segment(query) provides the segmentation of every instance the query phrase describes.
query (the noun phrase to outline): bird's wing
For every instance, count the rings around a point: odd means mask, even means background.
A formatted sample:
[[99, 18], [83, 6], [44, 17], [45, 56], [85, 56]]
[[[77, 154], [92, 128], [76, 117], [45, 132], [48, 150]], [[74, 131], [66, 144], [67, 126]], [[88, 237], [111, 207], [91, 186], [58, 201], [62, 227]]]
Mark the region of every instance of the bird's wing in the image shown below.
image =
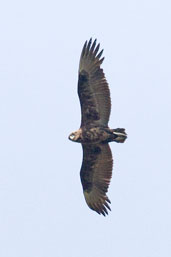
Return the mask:
[[78, 93], [80, 101], [82, 118], [81, 122], [81, 126], [94, 126], [96, 125], [107, 126], [108, 124], [111, 108], [111, 103], [109, 87], [104, 74], [103, 70], [100, 66], [105, 58], [101, 58], [103, 50], [99, 52], [100, 43], [96, 47], [96, 40], [92, 43], [91, 38], [88, 43], [86, 41], [83, 48], [80, 59], [79, 69], [78, 88]]
[[86, 202], [90, 208], [100, 214], [106, 215], [108, 213], [107, 209], [111, 210], [109, 206], [110, 201], [106, 195], [112, 174], [112, 169], [113, 163], [111, 150], [108, 144], [82, 144], [83, 150], [83, 160], [81, 169], [80, 173], [81, 181]]

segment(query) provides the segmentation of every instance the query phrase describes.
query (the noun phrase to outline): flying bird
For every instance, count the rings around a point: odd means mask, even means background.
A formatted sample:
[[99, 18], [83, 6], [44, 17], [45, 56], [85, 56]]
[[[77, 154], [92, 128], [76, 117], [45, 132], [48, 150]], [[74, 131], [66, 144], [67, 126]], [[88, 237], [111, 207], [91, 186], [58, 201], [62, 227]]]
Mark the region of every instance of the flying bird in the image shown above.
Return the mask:
[[108, 127], [108, 123], [111, 110], [111, 101], [109, 88], [101, 65], [105, 57], [101, 58], [103, 50], [99, 51], [100, 47], [100, 44], [96, 45], [96, 39], [92, 44], [92, 38], [88, 42], [86, 41], [83, 47], [80, 59], [78, 77], [78, 92], [81, 108], [81, 125], [79, 130], [70, 134], [69, 137], [70, 141], [81, 143], [83, 150], [83, 159], [80, 172], [81, 182], [82, 183], [84, 196], [87, 204], [90, 208], [100, 214], [106, 215], [110, 209], [110, 201], [106, 194], [107, 193], [112, 174], [113, 160], [109, 142], [114, 141], [118, 143], [123, 143], [127, 137], [124, 128], [111, 129]]

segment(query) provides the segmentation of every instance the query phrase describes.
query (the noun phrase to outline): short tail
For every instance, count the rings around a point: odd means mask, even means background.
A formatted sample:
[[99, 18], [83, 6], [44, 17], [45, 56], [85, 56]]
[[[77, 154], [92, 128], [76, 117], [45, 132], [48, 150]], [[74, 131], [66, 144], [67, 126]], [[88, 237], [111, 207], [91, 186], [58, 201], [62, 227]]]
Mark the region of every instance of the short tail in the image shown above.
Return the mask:
[[125, 139], [126, 141], [127, 135], [125, 131], [125, 129], [121, 128], [116, 128], [118, 129], [113, 129], [112, 131], [114, 136], [115, 136], [113, 140], [114, 141], [118, 143], [124, 143]]

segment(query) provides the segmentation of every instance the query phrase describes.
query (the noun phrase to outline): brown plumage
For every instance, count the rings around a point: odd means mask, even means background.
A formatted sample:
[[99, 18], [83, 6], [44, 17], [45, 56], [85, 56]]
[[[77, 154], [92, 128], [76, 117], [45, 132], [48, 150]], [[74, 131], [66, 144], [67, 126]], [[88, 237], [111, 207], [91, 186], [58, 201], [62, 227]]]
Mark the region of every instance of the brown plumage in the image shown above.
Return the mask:
[[113, 165], [112, 154], [108, 143], [113, 141], [123, 143], [127, 136], [124, 129], [119, 128], [117, 129], [109, 129], [108, 124], [111, 108], [110, 91], [103, 70], [100, 66], [105, 58], [101, 58], [103, 50], [99, 52], [100, 44], [96, 45], [96, 40], [92, 43], [91, 38], [87, 44], [86, 40], [81, 54], [79, 67], [78, 90], [81, 108], [81, 125], [79, 130], [70, 134], [69, 139], [75, 142], [78, 142], [82, 144], [83, 152], [83, 160], [80, 173], [81, 181], [86, 202], [90, 208], [100, 214], [106, 215], [110, 209], [109, 205], [110, 201], [106, 195], [112, 174], [112, 167]]

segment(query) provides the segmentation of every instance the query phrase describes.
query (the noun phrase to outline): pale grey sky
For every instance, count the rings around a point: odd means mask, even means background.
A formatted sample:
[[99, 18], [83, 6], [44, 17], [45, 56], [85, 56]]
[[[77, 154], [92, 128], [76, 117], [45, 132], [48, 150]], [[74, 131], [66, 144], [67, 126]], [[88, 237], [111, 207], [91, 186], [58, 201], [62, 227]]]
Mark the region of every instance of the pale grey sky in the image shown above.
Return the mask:
[[[125, 1], [38, 1], [1, 1], [0, 8], [0, 257], [103, 257], [107, 256], [126, 257], [171, 257], [171, 167], [170, 163], [171, 125], [170, 113], [171, 109], [171, 2], [165, 0]], [[100, 216], [88, 208], [83, 197], [79, 174], [82, 158], [82, 146], [68, 141], [68, 134], [80, 126], [80, 108], [77, 93], [77, 75], [80, 52], [85, 41], [91, 37], [96, 38], [104, 50], [105, 59], [103, 67], [110, 86], [112, 101], [112, 111], [110, 121], [110, 128], [125, 127], [129, 137], [125, 144], [111, 143], [114, 160], [113, 175], [108, 195], [112, 203], [112, 210], [107, 217]]]

